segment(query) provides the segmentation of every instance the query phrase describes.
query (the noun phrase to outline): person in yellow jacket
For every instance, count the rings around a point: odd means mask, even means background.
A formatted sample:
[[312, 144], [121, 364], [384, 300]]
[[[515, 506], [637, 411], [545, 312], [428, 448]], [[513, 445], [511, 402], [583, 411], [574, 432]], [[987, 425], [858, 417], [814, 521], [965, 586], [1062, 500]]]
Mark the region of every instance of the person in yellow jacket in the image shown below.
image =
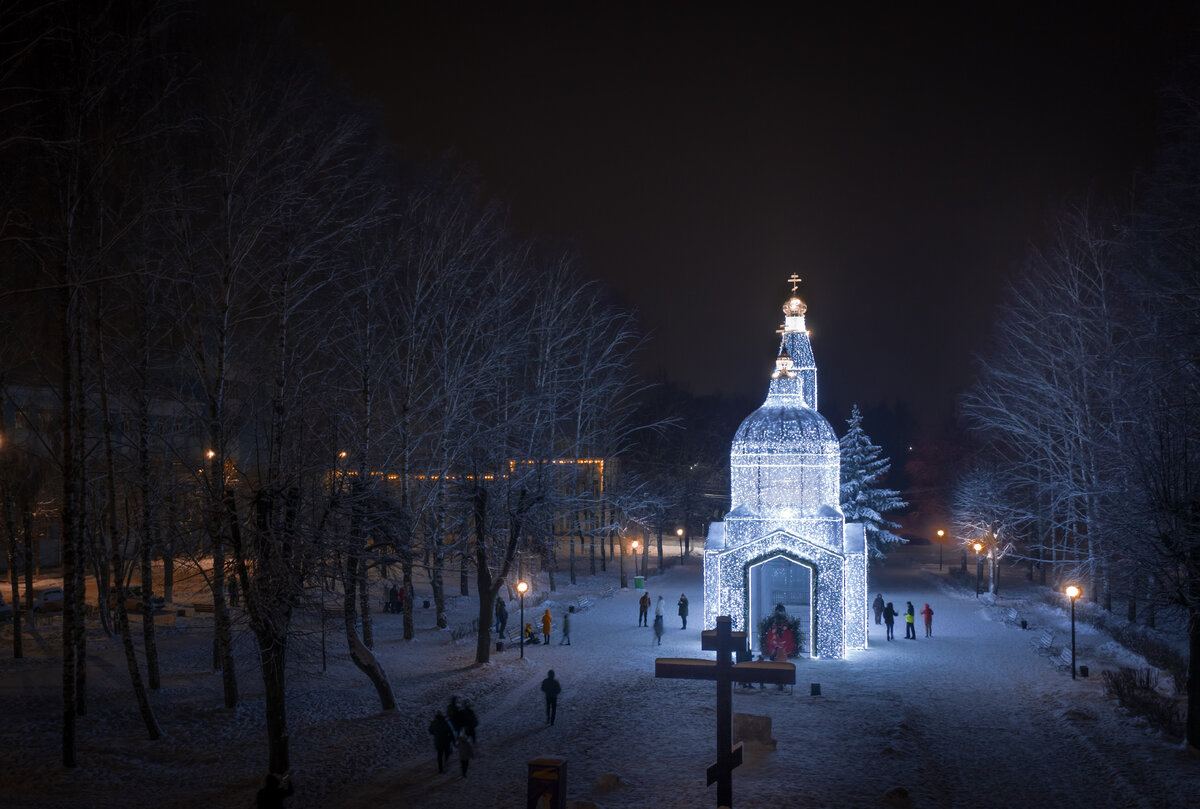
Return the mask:
[[906, 639], [916, 639], [915, 626], [915, 608], [910, 600], [907, 604], [905, 615], [905, 621]]
[[549, 645], [551, 636], [552, 617], [549, 609], [546, 609], [541, 619], [545, 645]]

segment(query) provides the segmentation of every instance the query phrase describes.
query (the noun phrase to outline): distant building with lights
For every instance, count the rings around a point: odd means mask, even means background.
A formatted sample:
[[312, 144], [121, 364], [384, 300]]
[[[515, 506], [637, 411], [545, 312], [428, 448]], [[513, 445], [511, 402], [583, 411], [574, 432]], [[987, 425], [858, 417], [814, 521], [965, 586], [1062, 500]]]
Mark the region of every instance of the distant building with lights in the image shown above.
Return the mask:
[[759, 627], [780, 604], [805, 627], [804, 652], [816, 658], [845, 658], [847, 651], [867, 647], [867, 549], [863, 525], [846, 523], [839, 505], [840, 452], [838, 439], [828, 422], [818, 413], [816, 366], [805, 322], [806, 304], [795, 294], [800, 278], [792, 275], [792, 296], [785, 302], [781, 344], [765, 402], [740, 424], [731, 447], [731, 509], [723, 521], [710, 524], [704, 554], [705, 628], [714, 628], [717, 615], [731, 615], [735, 629], [748, 630], [753, 648], [760, 651]]

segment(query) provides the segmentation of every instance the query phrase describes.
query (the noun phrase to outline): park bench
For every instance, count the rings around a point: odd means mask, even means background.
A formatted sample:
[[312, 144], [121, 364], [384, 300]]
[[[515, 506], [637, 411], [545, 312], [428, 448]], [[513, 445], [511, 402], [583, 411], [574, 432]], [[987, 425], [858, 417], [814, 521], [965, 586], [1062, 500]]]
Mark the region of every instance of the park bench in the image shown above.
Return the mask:
[[456, 642], [467, 636], [473, 636], [478, 634], [478, 619], [474, 619], [468, 623], [459, 624], [450, 630], [452, 640]]
[[605, 598], [610, 598], [614, 596], [616, 592], [616, 587], [611, 584], [606, 586], [604, 591], [602, 595]]
[[1052, 654], [1054, 650], [1053, 641], [1053, 633], [1048, 629], [1042, 631], [1034, 643], [1036, 649], [1042, 654]]
[[1018, 623], [1019, 616], [1017, 611], [1015, 608], [1009, 607], [1003, 611], [1005, 623], [1014, 624]]
[[1070, 647], [1064, 645], [1056, 660], [1056, 670], [1063, 671], [1069, 671], [1073, 667], [1074, 657]]
[[576, 612], [581, 612], [593, 606], [593, 602], [585, 595], [581, 595], [576, 598], [571, 606], [571, 611]]

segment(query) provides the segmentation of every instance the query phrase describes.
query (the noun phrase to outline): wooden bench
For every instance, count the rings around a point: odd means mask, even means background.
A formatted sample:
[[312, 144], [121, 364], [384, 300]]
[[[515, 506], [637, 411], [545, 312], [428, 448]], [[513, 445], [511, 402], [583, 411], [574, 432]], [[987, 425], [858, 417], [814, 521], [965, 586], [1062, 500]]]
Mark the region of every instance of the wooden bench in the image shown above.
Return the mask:
[[606, 586], [606, 587], [602, 595], [604, 599], [605, 598], [610, 598], [614, 596], [617, 588], [614, 585], [610, 584]]
[[1039, 653], [1052, 654], [1054, 649], [1053, 642], [1053, 633], [1048, 629], [1041, 632], [1034, 644]]
[[478, 619], [473, 619], [471, 622], [457, 625], [450, 630], [452, 640], [456, 642], [469, 635], [478, 635]]
[[1009, 607], [1004, 610], [1004, 619], [1006, 623], [1017, 624], [1019, 620], [1019, 616], [1017, 611], [1015, 608]]
[[576, 598], [571, 606], [574, 612], [581, 612], [593, 606], [593, 602], [584, 595], [581, 595]]
[[1073, 667], [1074, 661], [1074, 656], [1069, 646], [1064, 646], [1056, 659], [1056, 669], [1061, 671], [1065, 670], [1069, 671]]

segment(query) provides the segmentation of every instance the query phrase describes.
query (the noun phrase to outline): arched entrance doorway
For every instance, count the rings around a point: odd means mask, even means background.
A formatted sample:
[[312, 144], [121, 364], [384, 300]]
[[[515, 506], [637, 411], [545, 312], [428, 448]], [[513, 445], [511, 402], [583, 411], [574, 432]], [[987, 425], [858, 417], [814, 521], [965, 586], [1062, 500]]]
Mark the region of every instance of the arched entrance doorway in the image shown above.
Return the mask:
[[782, 605], [788, 615], [797, 619], [804, 634], [801, 650], [805, 656], [811, 656], [814, 647], [816, 588], [817, 577], [815, 564], [783, 552], [777, 552], [749, 562], [747, 566], [747, 595], [748, 621], [751, 649], [754, 654], [764, 654], [759, 629], [763, 620], [773, 615], [778, 605]]

